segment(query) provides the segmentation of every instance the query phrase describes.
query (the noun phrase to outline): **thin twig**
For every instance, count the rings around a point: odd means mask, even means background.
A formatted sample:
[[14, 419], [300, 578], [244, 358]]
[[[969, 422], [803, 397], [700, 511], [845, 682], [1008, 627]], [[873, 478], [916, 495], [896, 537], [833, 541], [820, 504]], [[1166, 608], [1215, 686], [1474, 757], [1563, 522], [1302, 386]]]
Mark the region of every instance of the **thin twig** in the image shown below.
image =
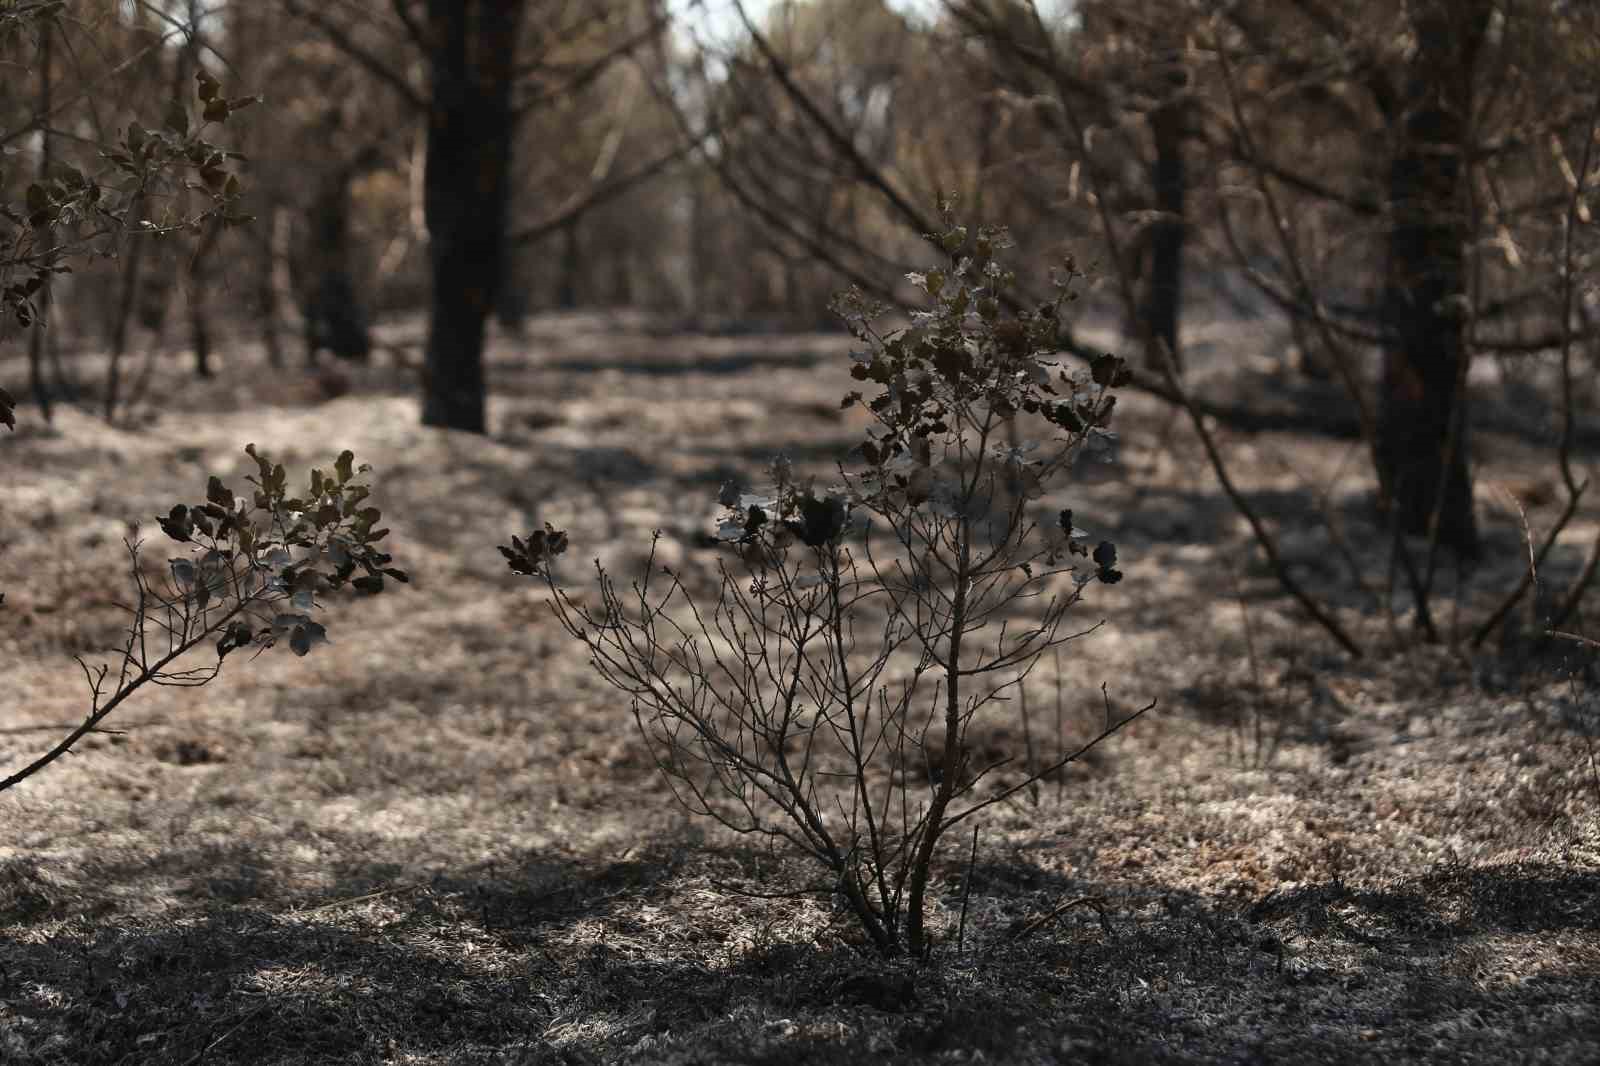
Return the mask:
[[1056, 920], [1069, 910], [1079, 906], [1088, 906], [1097, 913], [1103, 930], [1108, 936], [1115, 936], [1115, 930], [1111, 923], [1102, 897], [1081, 896], [1060, 904], [1044, 914], [1032, 920], [1005, 938], [1004, 943], [1015, 944], [1025, 939], [1047, 924]]
[[[1188, 415], [1201, 440], [1220, 483], [1238, 512], [1245, 518], [1284, 589], [1354, 658], [1362, 657], [1362, 650], [1331, 615], [1309, 595], [1288, 571], [1277, 550], [1276, 542], [1249, 504], [1233, 484], [1221, 456], [1179, 374], [1174, 353], [1139, 319], [1136, 294], [1110, 213], [1109, 201], [1095, 171], [1090, 167], [1089, 179], [1096, 187], [1096, 202], [1103, 236], [1106, 240], [1122, 300], [1131, 318], [1139, 322], [1148, 361], [1157, 365], [1165, 377], [1168, 386]], [[1088, 158], [1087, 140], [1069, 93], [1061, 92], [1057, 101], [1073, 135], [1078, 152]], [[1351, 378], [1352, 395], [1362, 412], [1363, 434], [1370, 441], [1370, 420], [1361, 393]], [[1036, 7], [1030, 2], [1029, 9], [1045, 41], [1050, 41]]]
[[1235, 124], [1239, 144], [1255, 178], [1256, 185], [1302, 302], [1311, 312], [1311, 317], [1326, 351], [1332, 356], [1342, 382], [1358, 413], [1362, 438], [1376, 457], [1376, 420], [1347, 350], [1330, 328], [1328, 320], [1315, 296], [1288, 223], [1288, 215], [1283, 212], [1260, 160], [1260, 155], [1242, 109], [1235, 77], [1225, 44], [1219, 38], [1215, 43], [1215, 50], [1224, 88]]
[[1201, 442], [1221, 486], [1237, 510], [1246, 520], [1281, 585], [1302, 607], [1352, 658], [1363, 658], [1363, 650], [1331, 614], [1304, 589], [1289, 571], [1278, 551], [1276, 542], [1252, 507], [1235, 486], [1211, 434], [1205, 425], [1203, 418], [1190, 401], [1188, 391], [1169, 363], [1163, 363], [1169, 384], [1178, 396]]
[[[1574, 425], [1573, 383], [1571, 366], [1573, 341], [1572, 321], [1575, 289], [1573, 240], [1579, 217], [1585, 182], [1591, 165], [1593, 145], [1600, 126], [1600, 94], [1597, 94], [1585, 130], [1585, 142], [1576, 179], [1572, 184], [1564, 218], [1563, 255], [1561, 274], [1562, 311], [1560, 323], [1563, 415], [1561, 439], [1558, 448], [1558, 464], [1568, 498], [1563, 511], [1548, 533], [1536, 556], [1536, 562], [1542, 562], [1574, 514], [1590, 483], [1588, 478], [1578, 481], [1571, 465]], [[1520, 581], [1473, 635], [1472, 646], [1479, 646], [1534, 584], [1534, 561]], [[1600, 554], [1600, 539], [1582, 575], [1550, 621], [1552, 629], [1564, 624], [1593, 576], [1595, 557]]]
[[973, 827], [971, 848], [969, 855], [969, 861], [963, 886], [962, 903], [958, 927], [958, 935], [957, 954], [960, 955], [964, 949], [964, 935], [975, 865], [979, 826], [975, 823]]
[[[1248, 663], [1253, 689], [1251, 707], [1253, 722], [1253, 745], [1252, 764], [1259, 767], [1262, 744], [1262, 714], [1259, 700], [1265, 695], [1253, 635], [1253, 629], [1248, 604], [1244, 596], [1242, 585], [1232, 564], [1224, 564], [1223, 568], [1229, 579], [1236, 600], [1240, 609]], [[1236, 733], [1240, 746], [1241, 762], [1243, 753], [1243, 720], [1236, 717]]]
[[1600, 569], [1600, 534], [1597, 534], [1591, 545], [1583, 568], [1559, 606], [1551, 616], [1550, 624], [1553, 628], [1565, 625], [1576, 610], [1584, 595], [1595, 580], [1596, 574]]
[[[1055, 710], [1055, 721], [1057, 744], [1057, 749], [1059, 753], [1065, 742], [1064, 719], [1064, 702], [1059, 647], [1053, 651], [1053, 667]], [[1056, 798], [1058, 804], [1062, 802], [1065, 784], [1065, 774], [1058, 774], [1056, 781]]]
[[[1027, 696], [1028, 686], [1024, 683], [1020, 683], [1018, 689], [1019, 708], [1027, 768], [1031, 773], [1036, 765], [1035, 752], [1031, 726], [1031, 716]], [[1031, 806], [1037, 808], [1040, 803], [1040, 786], [1036, 780], [1030, 789]]]
[[352, 905], [387, 897], [406, 894], [424, 886], [420, 884], [411, 884], [373, 891], [360, 895], [331, 901], [294, 912], [298, 916], [305, 916], [317, 914]]
[[195, 1066], [199, 1063], [209, 1054], [231, 1037], [256, 1017], [268, 1009], [271, 1003], [263, 1003], [250, 1011], [226, 1032], [190, 1058], [185, 1062], [183, 1066]]

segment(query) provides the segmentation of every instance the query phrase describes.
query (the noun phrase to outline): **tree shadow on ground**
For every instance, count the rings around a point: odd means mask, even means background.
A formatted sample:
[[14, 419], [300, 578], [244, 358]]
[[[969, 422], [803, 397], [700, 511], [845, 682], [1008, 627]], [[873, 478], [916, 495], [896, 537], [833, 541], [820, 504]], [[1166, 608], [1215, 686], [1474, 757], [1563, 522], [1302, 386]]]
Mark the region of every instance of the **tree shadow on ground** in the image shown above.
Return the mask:
[[[322, 894], [291, 903], [271, 889], [280, 879], [267, 867], [249, 889], [179, 898], [164, 912], [143, 915], [111, 900], [115, 883], [72, 900], [69, 915], [14, 888], [40, 874], [8, 862], [0, 962], [0, 1015], [11, 1061], [65, 1063], [230, 1061], [240, 1063], [428, 1061], [533, 1063], [670, 1060], [751, 1063], [921, 1062], [948, 1055], [1003, 1061], [1326, 1063], [1507, 1055], [1542, 1047], [1558, 1061], [1586, 1035], [1580, 1009], [1593, 991], [1583, 970], [1552, 957], [1523, 981], [1486, 981], [1469, 948], [1489, 936], [1534, 934], [1600, 949], [1600, 874], [1536, 865], [1446, 869], [1372, 889], [1321, 883], [1250, 904], [1157, 885], [1080, 880], [1019, 858], [976, 864], [946, 880], [947, 900], [971, 903], [974, 924], [960, 949], [948, 936], [930, 967], [882, 961], [850, 945], [848, 923], [826, 939], [782, 937], [749, 920], [731, 941], [722, 918], [706, 921], [706, 878], [749, 857], [664, 840], [610, 862], [526, 852], [394, 887], [393, 864], [344, 862]], [[246, 858], [239, 849], [198, 848], [104, 869], [106, 877], [191, 880]], [[1096, 906], [1060, 907], [1086, 897]]]
[[[172, 849], [159, 855], [94, 864], [94, 879], [65, 899], [35, 862], [16, 859], [0, 864], [0, 926], [9, 932], [0, 946], [0, 1029], [19, 1062], [99, 1063], [221, 1061], [246, 1063], [390, 1061], [396, 1052], [438, 1055], [512, 1046], [556, 1021], [552, 995], [540, 993], [541, 978], [599, 1006], [617, 997], [612, 969], [587, 956], [556, 965], [540, 947], [539, 932], [607, 918], [613, 909], [650, 891], [676, 868], [664, 852], [606, 863], [532, 852], [456, 872], [410, 877], [401, 862], [336, 862], [326, 885], [313, 893], [288, 887], [293, 878], [247, 843]], [[663, 985], [693, 988], [677, 975]]]
[[1518, 863], [1488, 868], [1453, 866], [1405, 880], [1385, 889], [1354, 888], [1337, 881], [1301, 887], [1291, 892], [1272, 895], [1253, 905], [1246, 914], [1254, 922], [1291, 920], [1296, 928], [1377, 946], [1447, 940], [1480, 934], [1589, 932], [1600, 933], [1600, 871], [1565, 868], [1543, 863]]

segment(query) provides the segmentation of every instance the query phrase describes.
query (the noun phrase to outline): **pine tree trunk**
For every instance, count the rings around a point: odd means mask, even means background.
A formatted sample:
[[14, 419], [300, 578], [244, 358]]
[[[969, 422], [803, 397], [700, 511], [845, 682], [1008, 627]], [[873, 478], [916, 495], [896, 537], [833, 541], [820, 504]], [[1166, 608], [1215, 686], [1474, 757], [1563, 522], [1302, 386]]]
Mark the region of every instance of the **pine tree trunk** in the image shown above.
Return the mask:
[[203, 378], [210, 377], [214, 371], [210, 361], [211, 339], [208, 276], [209, 261], [222, 231], [221, 220], [214, 218], [206, 224], [205, 231], [187, 262], [186, 295], [189, 325], [197, 375]]
[[423, 424], [486, 433], [486, 388], [483, 354], [486, 321], [501, 283], [511, 147], [514, 122], [510, 96], [514, 75], [517, 36], [524, 0], [428, 0], [428, 24], [432, 95], [429, 119], [424, 198], [433, 275], [433, 302], [422, 384]]
[[1151, 177], [1159, 219], [1152, 224], [1149, 236], [1149, 266], [1146, 272], [1139, 314], [1151, 338], [1164, 343], [1175, 361], [1180, 359], [1179, 332], [1183, 249], [1186, 233], [1184, 218], [1186, 178], [1183, 154], [1184, 112], [1179, 104], [1167, 104], [1150, 113], [1148, 123], [1154, 138], [1155, 157], [1151, 169]]
[[1407, 72], [1406, 99], [1389, 174], [1390, 215], [1383, 304], [1390, 339], [1385, 349], [1376, 454], [1386, 500], [1401, 531], [1428, 536], [1437, 518], [1438, 541], [1471, 558], [1479, 551], [1468, 465], [1465, 383], [1467, 254], [1471, 223], [1464, 205], [1468, 170], [1463, 163], [1471, 109], [1473, 64], [1488, 27], [1490, 5], [1484, 0], [1423, 0], [1411, 14], [1418, 45]]
[[[44, 421], [49, 423], [53, 418], [52, 393], [44, 378], [45, 330], [49, 319], [48, 306], [51, 295], [48, 277], [35, 296], [35, 318], [32, 324], [28, 348], [28, 361], [30, 390]], [[43, 21], [40, 30], [42, 37], [40, 41], [38, 115], [49, 116], [52, 108], [52, 54], [53, 28], [50, 22]], [[52, 137], [48, 126], [41, 125], [40, 133], [41, 145], [39, 175], [41, 182], [47, 178], [52, 158]], [[45, 249], [54, 245], [53, 228], [47, 225], [36, 228], [36, 245]]]

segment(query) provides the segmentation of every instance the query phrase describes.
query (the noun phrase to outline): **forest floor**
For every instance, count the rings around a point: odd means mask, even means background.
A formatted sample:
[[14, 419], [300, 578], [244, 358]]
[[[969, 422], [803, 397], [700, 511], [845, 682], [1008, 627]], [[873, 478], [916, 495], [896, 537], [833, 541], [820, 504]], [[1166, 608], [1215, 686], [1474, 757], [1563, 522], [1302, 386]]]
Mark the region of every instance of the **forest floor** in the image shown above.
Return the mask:
[[[487, 438], [422, 430], [410, 374], [388, 365], [268, 372], [258, 351], [240, 346], [207, 383], [172, 356], [153, 370], [159, 410], [114, 425], [69, 406], [46, 428], [30, 406], [0, 442], [0, 771], [11, 772], [83, 717], [87, 688], [72, 655], [102, 657], [119, 642], [130, 533], [157, 564], [174, 553], [152, 516], [202, 497], [208, 473], [242, 484], [250, 441], [299, 472], [348, 448], [370, 463], [393, 554], [413, 585], [326, 608], [330, 645], [301, 660], [280, 649], [233, 660], [209, 687], [142, 692], [73, 755], [0, 797], [0, 1064], [567, 1063], [1594, 1063], [1600, 1055], [1600, 700], [1590, 655], [1532, 640], [1528, 609], [1475, 649], [1468, 638], [1527, 565], [1519, 502], [1536, 537], [1561, 508], [1550, 421], [1523, 384], [1473, 380], [1482, 430], [1473, 440], [1487, 559], [1466, 577], [1442, 565], [1435, 604], [1445, 642], [1417, 642], [1404, 596], [1382, 609], [1390, 555], [1358, 443], [1306, 435], [1220, 433], [1233, 478], [1278, 534], [1285, 560], [1367, 650], [1348, 657], [1285, 596], [1217, 484], [1189, 427], [1156, 399], [1129, 393], [1118, 408], [1119, 457], [1067, 483], [1050, 501], [1120, 548], [1124, 582], [1091, 588], [1079, 616], [1106, 624], [1032, 679], [1030, 742], [1048, 754], [1088, 735], [1112, 707], [1159, 706], [1071, 770], [996, 808], [943, 856], [931, 912], [940, 942], [924, 965], [876, 962], [831, 900], [791, 893], [816, 879], [790, 857], [681, 814], [657, 777], [624, 702], [602, 685], [551, 617], [542, 585], [510, 574], [494, 547], [546, 520], [571, 533], [566, 582], [583, 585], [589, 558], [629, 575], [658, 528], [664, 557], [683, 573], [712, 573], [717, 551], [704, 545], [724, 479], [755, 481], [774, 452], [824, 476], [861, 428], [837, 403], [849, 386], [843, 336], [673, 334], [636, 315], [541, 317], [491, 349], [492, 432]], [[1196, 387], [1250, 403], [1336, 403], [1282, 393], [1263, 332], [1193, 335]], [[1540, 569], [1538, 612], [1570, 582], [1600, 525], [1591, 503]], [[1018, 722], [979, 723], [986, 751], [1025, 759]], [[0, 377], [20, 397], [21, 363], [13, 348]]]

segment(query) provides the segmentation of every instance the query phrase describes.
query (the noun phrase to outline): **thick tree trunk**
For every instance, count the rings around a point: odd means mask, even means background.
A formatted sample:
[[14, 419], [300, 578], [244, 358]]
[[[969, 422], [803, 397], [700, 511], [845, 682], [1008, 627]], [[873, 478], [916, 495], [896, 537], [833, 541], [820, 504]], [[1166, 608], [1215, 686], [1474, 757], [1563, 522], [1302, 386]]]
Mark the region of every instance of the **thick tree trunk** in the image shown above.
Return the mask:
[[1182, 257], [1186, 233], [1185, 218], [1186, 175], [1183, 154], [1184, 116], [1182, 106], [1172, 102], [1150, 113], [1148, 123], [1154, 139], [1155, 157], [1151, 166], [1151, 180], [1159, 218], [1152, 224], [1148, 238], [1149, 264], [1145, 273], [1139, 315], [1151, 338], [1164, 343], [1175, 360], [1180, 359], [1179, 336], [1179, 313], [1181, 297]]
[[501, 283], [513, 123], [510, 97], [523, 0], [428, 0], [428, 24], [432, 90], [424, 184], [424, 206], [430, 238], [433, 302], [422, 384], [423, 424], [486, 433], [486, 386], [482, 356], [486, 322]]
[[1465, 383], [1467, 262], [1466, 247], [1471, 235], [1464, 194], [1469, 174], [1463, 160], [1471, 109], [1471, 84], [1474, 62], [1488, 27], [1490, 4], [1485, 0], [1422, 0], [1412, 12], [1418, 46], [1407, 71], [1406, 102], [1388, 175], [1391, 212], [1385, 269], [1384, 312], [1390, 339], [1385, 350], [1376, 453], [1386, 500], [1401, 531], [1428, 536], [1437, 520], [1438, 541], [1471, 558], [1479, 549], [1468, 464]]

